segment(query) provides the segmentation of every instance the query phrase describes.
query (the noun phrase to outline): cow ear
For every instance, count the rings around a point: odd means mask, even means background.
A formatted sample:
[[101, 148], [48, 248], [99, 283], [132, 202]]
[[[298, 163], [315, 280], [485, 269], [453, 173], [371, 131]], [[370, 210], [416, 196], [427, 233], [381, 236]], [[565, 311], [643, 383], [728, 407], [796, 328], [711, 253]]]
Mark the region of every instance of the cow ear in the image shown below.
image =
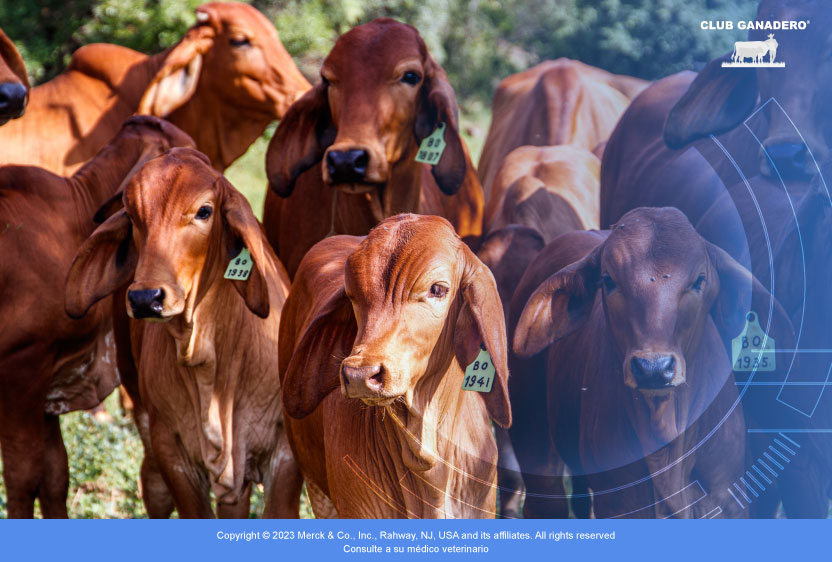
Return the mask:
[[82, 244], [75, 257], [68, 273], [65, 288], [65, 310], [71, 318], [81, 318], [97, 302], [128, 282], [134, 273], [137, 261], [137, 255], [132, 242], [132, 227], [131, 222], [125, 211], [121, 210], [108, 219]]
[[414, 124], [414, 133], [418, 144], [441, 124], [445, 124], [444, 139], [446, 146], [438, 163], [432, 166], [432, 174], [442, 192], [449, 196], [455, 194], [461, 187], [467, 171], [468, 159], [458, 128], [458, 108], [454, 91], [444, 70], [428, 55], [426, 65], [426, 73], [422, 87], [420, 108]]
[[266, 268], [268, 253], [263, 232], [246, 198], [230, 184], [226, 178], [220, 176], [217, 180], [219, 190], [223, 193], [222, 214], [224, 225], [224, 235], [225, 260], [220, 264], [223, 271], [229, 263], [239, 255], [243, 248], [248, 249], [254, 265], [247, 280], [230, 280], [234, 287], [243, 298], [247, 306], [253, 313], [262, 318], [269, 317], [270, 307]]
[[755, 69], [729, 68], [722, 68], [722, 63], [728, 61], [732, 55], [728, 54], [711, 62], [699, 73], [686, 92], [669, 112], [664, 128], [664, 141], [672, 149], [680, 149], [699, 139], [712, 135], [718, 135], [732, 130], [750, 115], [756, 105], [758, 94], [758, 84]]
[[291, 106], [280, 122], [268, 147], [266, 158], [266, 169], [270, 189], [281, 197], [289, 197], [294, 189], [295, 182], [302, 173], [321, 161], [328, 146], [334, 142], [335, 130], [331, 117], [328, 100], [327, 85], [322, 81]]
[[165, 58], [163, 65], [151, 81], [142, 96], [137, 113], [165, 118], [186, 103], [196, 91], [201, 71], [203, 55], [212, 47], [216, 32], [211, 25], [198, 25], [191, 28], [179, 43], [173, 47]]
[[556, 341], [572, 333], [583, 325], [589, 316], [600, 281], [600, 257], [602, 244], [580, 260], [562, 269], [544, 281], [532, 294], [525, 305], [515, 329], [513, 349], [520, 357], [529, 357], [535, 355]]
[[[341, 358], [348, 356], [357, 331], [351, 304], [342, 285], [325, 302], [304, 332], [299, 343], [293, 352], [282, 381], [283, 404], [286, 413], [296, 419], [301, 419], [311, 414], [328, 394], [340, 386], [339, 375]], [[291, 312], [287, 313], [292, 304], [291, 295], [283, 314], [292, 317]], [[281, 335], [288, 327], [288, 322], [281, 322]]]
[[511, 423], [511, 411], [508, 390], [507, 341], [504, 314], [494, 278], [490, 271], [471, 251], [467, 246], [463, 246], [466, 264], [465, 273], [460, 284], [460, 293], [463, 299], [462, 307], [456, 320], [454, 344], [456, 357], [463, 369], [474, 362], [483, 345], [490, 355], [496, 371], [496, 380], [490, 392], [482, 394], [491, 418], [502, 427], [509, 427]]
[[0, 28], [0, 55], [14, 75], [19, 79], [28, 92], [30, 89], [30, 83], [23, 59], [13, 43], [4, 32]]

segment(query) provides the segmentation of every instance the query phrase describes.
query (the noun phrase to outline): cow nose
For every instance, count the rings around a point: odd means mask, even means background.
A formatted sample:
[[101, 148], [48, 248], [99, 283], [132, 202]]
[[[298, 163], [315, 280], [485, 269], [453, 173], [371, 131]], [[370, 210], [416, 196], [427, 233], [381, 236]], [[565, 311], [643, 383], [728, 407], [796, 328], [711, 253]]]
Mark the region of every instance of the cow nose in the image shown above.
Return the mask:
[[328, 170], [332, 183], [341, 183], [360, 182], [364, 180], [366, 174], [369, 161], [369, 154], [366, 150], [360, 149], [351, 149], [346, 151], [336, 150], [330, 150], [327, 154], [326, 161]]
[[668, 355], [649, 358], [635, 357], [631, 359], [631, 370], [638, 388], [643, 389], [657, 389], [669, 386], [675, 374], [675, 360], [673, 356]]
[[27, 89], [23, 84], [11, 82], [0, 84], [0, 115], [11, 117], [19, 117], [24, 110], [27, 97]]
[[381, 391], [384, 385], [383, 379], [384, 373], [384, 368], [380, 365], [375, 365], [355, 367], [347, 365], [342, 366], [342, 376], [347, 392], [350, 397], [373, 397], [378, 395]]
[[157, 318], [161, 317], [165, 295], [163, 289], [151, 289], [149, 290], [128, 291], [128, 300], [132, 309], [134, 318], [138, 319], [143, 318]]
[[796, 179], [806, 175], [805, 168], [808, 152], [804, 143], [783, 143], [766, 146], [766, 150], [771, 159], [771, 163], [763, 155], [763, 163], [762, 170], [763, 174], [770, 177], [778, 174], [785, 179]]

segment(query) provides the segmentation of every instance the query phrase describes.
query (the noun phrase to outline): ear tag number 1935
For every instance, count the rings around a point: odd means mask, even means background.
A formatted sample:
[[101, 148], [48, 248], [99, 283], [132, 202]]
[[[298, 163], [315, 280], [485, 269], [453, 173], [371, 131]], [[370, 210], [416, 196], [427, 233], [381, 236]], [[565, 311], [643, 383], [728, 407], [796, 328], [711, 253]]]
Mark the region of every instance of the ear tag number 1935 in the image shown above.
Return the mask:
[[444, 138], [445, 124], [441, 122], [430, 136], [426, 137], [421, 143], [415, 161], [432, 165], [436, 165], [440, 160], [446, 145]]
[[249, 251], [247, 248], [243, 248], [239, 255], [231, 260], [224, 274], [224, 278], [228, 279], [245, 281], [249, 277], [252, 267], [253, 262]]
[[775, 341], [771, 336], [765, 337], [765, 333], [760, 326], [756, 312], [750, 311], [747, 316], [745, 328], [737, 337], [732, 340], [732, 354], [733, 370], [737, 372], [749, 372], [753, 370], [769, 372], [776, 370], [775, 353]]
[[467, 366], [465, 376], [462, 388], [464, 390], [482, 392], [486, 393], [491, 391], [495, 376], [496, 371], [488, 351], [483, 347], [480, 351], [474, 362]]

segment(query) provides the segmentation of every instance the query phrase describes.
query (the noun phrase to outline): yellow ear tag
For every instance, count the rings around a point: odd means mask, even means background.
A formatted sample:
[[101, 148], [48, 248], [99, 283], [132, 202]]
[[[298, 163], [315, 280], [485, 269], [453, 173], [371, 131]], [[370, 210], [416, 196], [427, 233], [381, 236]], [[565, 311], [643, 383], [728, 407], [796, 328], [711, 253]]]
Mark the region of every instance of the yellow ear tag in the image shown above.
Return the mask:
[[446, 146], [444, 139], [445, 124], [441, 122], [430, 136], [426, 137], [421, 143], [415, 161], [432, 165], [437, 165], [440, 159]]
[[490, 355], [483, 345], [481, 349], [473, 364], [472, 362], [466, 369], [462, 390], [482, 392], [490, 392], [492, 388], [496, 372]]
[[249, 277], [253, 263], [251, 256], [247, 248], [243, 248], [239, 255], [231, 260], [224, 274], [224, 278], [228, 279], [246, 281]]
[[753, 370], [769, 372], [776, 370], [775, 351], [775, 341], [771, 336], [765, 337], [765, 333], [759, 325], [758, 318], [754, 311], [750, 311], [746, 318], [746, 326], [740, 334], [732, 340], [732, 354], [733, 370], [739, 372], [748, 372]]

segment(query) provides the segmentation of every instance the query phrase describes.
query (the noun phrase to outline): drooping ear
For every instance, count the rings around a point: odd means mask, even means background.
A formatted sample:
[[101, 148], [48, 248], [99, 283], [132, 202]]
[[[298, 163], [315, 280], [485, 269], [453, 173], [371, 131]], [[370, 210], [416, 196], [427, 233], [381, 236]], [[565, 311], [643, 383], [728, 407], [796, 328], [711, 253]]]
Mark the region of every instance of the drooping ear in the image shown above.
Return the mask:
[[464, 273], [460, 286], [460, 292], [463, 302], [455, 327], [455, 354], [460, 364], [464, 369], [475, 360], [480, 351], [480, 346], [484, 345], [490, 356], [496, 371], [496, 379], [491, 390], [482, 394], [491, 418], [501, 426], [506, 428], [511, 425], [511, 410], [508, 391], [507, 341], [504, 314], [494, 278], [489, 270], [471, 251], [467, 246], [463, 246], [462, 250], [466, 264]]
[[81, 318], [97, 302], [128, 282], [134, 273], [138, 257], [132, 242], [132, 227], [131, 222], [125, 211], [121, 210], [105, 221], [82, 245], [75, 257], [68, 273], [65, 288], [65, 310], [71, 318]]
[[749, 116], [756, 104], [758, 95], [758, 85], [755, 69], [722, 68], [722, 63], [730, 60], [732, 55], [728, 54], [711, 62], [699, 73], [686, 92], [671, 110], [665, 122], [664, 137], [665, 143], [672, 149], [680, 149], [701, 138], [724, 133], [733, 129]]
[[289, 197], [294, 189], [295, 182], [302, 173], [321, 161], [326, 150], [334, 141], [336, 132], [331, 117], [326, 84], [321, 82], [291, 106], [280, 122], [268, 147], [266, 158], [266, 169], [270, 189], [281, 197]]
[[238, 256], [244, 247], [248, 249], [253, 262], [252, 270], [247, 280], [230, 280], [234, 287], [243, 298], [247, 306], [253, 313], [262, 318], [269, 317], [270, 305], [266, 269], [268, 254], [264, 234], [246, 198], [230, 184], [225, 177], [220, 176], [216, 181], [219, 185], [219, 190], [223, 193], [222, 212], [224, 235], [225, 260], [221, 265], [223, 272], [230, 261]]
[[[294, 350], [282, 381], [283, 403], [285, 411], [291, 417], [301, 419], [312, 413], [326, 396], [340, 386], [339, 375], [341, 358], [348, 356], [357, 333], [357, 328], [350, 302], [342, 286], [328, 298], [303, 334], [298, 345]], [[283, 313], [288, 314], [286, 307]], [[283, 333], [284, 325], [280, 326]]]
[[[761, 326], [765, 327], [771, 298], [770, 292], [746, 269], [721, 248], [709, 242], [706, 242], [708, 257], [719, 277], [720, 291], [711, 309], [711, 314], [722, 338], [728, 341], [740, 334], [745, 325], [748, 312], [753, 309], [759, 314]], [[771, 322], [772, 330], [784, 335], [789, 339], [794, 339], [793, 327], [788, 315], [776, 298], [773, 305]]]
[[453, 195], [459, 190], [465, 178], [467, 166], [467, 155], [459, 133], [458, 110], [456, 98], [445, 71], [427, 54], [426, 73], [421, 89], [421, 99], [419, 111], [414, 124], [414, 133], [418, 143], [431, 134], [441, 123], [445, 123], [444, 139], [446, 146], [438, 163], [432, 167], [432, 174], [442, 192], [448, 195]]
[[520, 357], [530, 357], [540, 352], [554, 342], [572, 333], [585, 323], [591, 311], [600, 280], [600, 258], [603, 243], [580, 260], [562, 269], [545, 280], [532, 294], [525, 305], [515, 329], [513, 349]]
[[166, 57], [163, 65], [151, 81], [144, 93], [138, 107], [137, 113], [151, 115], [162, 118], [166, 117], [186, 103], [195, 92], [199, 81], [203, 56], [213, 45], [216, 30], [210, 25], [196, 25], [190, 29], [178, 44], [173, 47]]
[[30, 85], [28, 76], [23, 59], [13, 43], [4, 32], [0, 28], [0, 55], [6, 63], [11, 71], [21, 82], [24, 87], [29, 91]]

